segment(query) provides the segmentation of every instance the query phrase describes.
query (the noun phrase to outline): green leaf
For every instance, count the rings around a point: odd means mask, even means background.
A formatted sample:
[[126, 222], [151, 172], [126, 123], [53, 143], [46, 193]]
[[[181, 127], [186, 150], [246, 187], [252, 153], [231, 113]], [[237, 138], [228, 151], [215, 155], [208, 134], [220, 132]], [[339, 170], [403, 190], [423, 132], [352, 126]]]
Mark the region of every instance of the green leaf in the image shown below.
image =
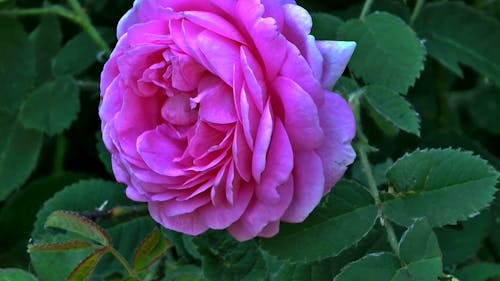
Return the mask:
[[36, 61], [36, 71], [37, 75], [35, 84], [39, 85], [48, 80], [53, 79], [52, 68], [52, 59], [56, 54], [61, 46], [62, 38], [62, 34], [59, 21], [56, 16], [45, 16], [41, 18], [40, 23], [30, 35], [29, 40], [34, 49]]
[[20, 23], [12, 18], [4, 17], [0, 17], [0, 45], [0, 109], [10, 112], [16, 112], [19, 107], [22, 103], [29, 92], [32, 88], [36, 73], [35, 70], [35, 59], [33, 47], [28, 41], [28, 37]]
[[390, 137], [393, 137], [397, 135], [400, 131], [400, 129], [393, 123], [387, 120], [385, 116], [378, 112], [372, 107], [374, 106], [368, 106], [367, 108], [367, 112], [370, 117], [381, 130], [384, 134]]
[[272, 238], [262, 240], [262, 248], [282, 260], [288, 260], [294, 262], [308, 262], [334, 256], [356, 243], [367, 234], [374, 224], [378, 213], [371, 196], [362, 186], [350, 181], [340, 181], [328, 196], [325, 204], [318, 208], [301, 224], [283, 224], [278, 235]]
[[109, 251], [108, 248], [103, 248], [96, 251], [81, 262], [71, 273], [68, 278], [68, 281], [83, 281], [87, 280], [92, 274], [96, 266], [104, 255]]
[[[500, 54], [495, 46], [500, 45], [500, 25], [496, 19], [490, 17], [479, 11], [460, 2], [443, 2], [427, 5], [422, 11], [416, 22], [416, 28], [418, 32], [425, 40], [425, 44], [428, 52], [445, 66], [460, 76], [462, 76], [461, 70], [458, 64], [461, 63], [469, 66], [500, 85]], [[446, 20], [443, 20], [443, 14], [446, 14]]]
[[436, 236], [433, 231], [431, 226], [425, 218], [422, 218], [415, 221], [403, 235], [399, 244], [400, 259], [405, 263], [405, 268], [415, 280], [437, 280], [442, 273], [442, 264], [441, 253]]
[[74, 37], [66, 43], [53, 60], [53, 72], [57, 75], [76, 75], [80, 74], [93, 64], [96, 60], [99, 49], [88, 35], [84, 31]]
[[[32, 238], [35, 240], [42, 238], [48, 231], [44, 228], [44, 224], [50, 214], [57, 210], [66, 210], [76, 212], [81, 212], [95, 210], [104, 204], [109, 208], [116, 206], [123, 206], [135, 204], [124, 196], [124, 188], [122, 185], [112, 182], [101, 180], [84, 180], [67, 187], [63, 190], [57, 193], [49, 200], [43, 206], [38, 213], [32, 234]], [[80, 198], [85, 198], [85, 200], [76, 200]]]
[[[140, 246], [140, 242], [145, 240], [148, 236], [154, 230], [156, 226], [150, 217], [140, 217], [135, 219], [125, 222], [109, 228], [107, 230], [113, 242], [113, 247], [127, 260], [129, 264], [133, 264], [134, 256]], [[128, 276], [127, 272], [121, 264], [113, 256], [109, 255], [103, 258], [97, 267], [96, 271], [94, 272], [94, 276], [99, 280], [103, 280], [110, 276], [117, 274], [124, 276]]]
[[413, 109], [408, 101], [396, 92], [386, 87], [376, 85], [366, 86], [364, 97], [368, 104], [387, 121], [407, 132], [412, 133], [418, 136], [420, 133], [418, 114]]
[[385, 232], [378, 229], [372, 231], [359, 242], [355, 245], [336, 256], [317, 261], [306, 263], [291, 264], [286, 262], [282, 263], [278, 271], [271, 279], [273, 281], [315, 281], [332, 280], [335, 275], [339, 273], [342, 268], [354, 260], [359, 259], [375, 249], [382, 243], [386, 243]]
[[453, 274], [462, 281], [486, 281], [490, 279], [488, 278], [500, 277], [500, 264], [488, 263], [475, 263], [477, 264], [472, 264], [458, 270]]
[[4, 268], [0, 269], [0, 281], [37, 281], [38, 279], [30, 273], [20, 269], [14, 268]]
[[101, 131], [96, 132], [96, 140], [97, 138], [96, 147], [99, 158], [103, 164], [105, 168], [108, 173], [113, 174], [111, 159], [111, 155], [109, 151], [106, 148], [103, 141]]
[[457, 226], [446, 226], [442, 228], [435, 229], [443, 255], [443, 261], [446, 267], [450, 268], [453, 266], [464, 262], [475, 255], [482, 245], [482, 241], [487, 237], [492, 227], [493, 220], [490, 212], [482, 212], [482, 213], [466, 221], [462, 222]]
[[134, 255], [133, 266], [136, 271], [140, 271], [145, 269], [150, 266], [166, 253], [166, 252], [171, 246], [168, 240], [164, 237], [159, 229], [155, 228], [152, 233], [147, 236], [139, 246]]
[[[378, 187], [379, 186], [387, 183], [386, 173], [389, 168], [393, 165], [392, 159], [388, 158], [383, 162], [372, 165], [372, 170], [373, 176]], [[360, 162], [361, 161], [356, 161], [353, 165], [351, 169], [353, 179], [365, 186], [369, 186], [367, 181], [365, 172]]]
[[412, 280], [410, 279], [393, 279], [400, 268], [400, 261], [393, 254], [387, 253], [374, 253], [369, 255], [368, 255], [361, 259], [350, 264], [343, 268], [341, 272], [334, 279], [334, 281], [347, 281], [372, 280], [382, 281], [399, 280]]
[[[14, 194], [5, 203], [0, 211], [0, 237], [0, 241], [5, 241], [3, 251], [13, 247], [18, 246], [22, 247], [22, 252], [25, 252], [26, 244], [30, 237], [30, 233], [38, 211], [46, 200], [52, 196], [57, 191], [61, 189], [65, 186], [73, 183], [86, 176], [74, 173], [66, 173], [40, 178], [30, 183]], [[23, 241], [21, 246], [15, 241]]]
[[500, 126], [498, 126], [498, 120], [500, 120], [500, 90], [498, 87], [490, 86], [482, 86], [467, 92], [473, 98], [467, 100], [467, 104], [466, 104], [469, 114], [477, 126], [487, 131], [500, 136]]
[[25, 127], [35, 129], [46, 133], [49, 135], [54, 135], [60, 133], [65, 129], [69, 128], [72, 122], [76, 119], [80, 108], [79, 95], [79, 89], [75, 81], [70, 76], [61, 77], [54, 81], [44, 84], [33, 93], [26, 101], [21, 110], [21, 121]]
[[[36, 165], [42, 144], [42, 135], [34, 130], [24, 128], [17, 120], [15, 116], [4, 113], [0, 111], [0, 132], [2, 132], [2, 137], [0, 137], [0, 180], [1, 184], [0, 193], [0, 201], [5, 200], [9, 194], [25, 182]], [[4, 94], [0, 89], [0, 97]]]
[[111, 244], [111, 240], [107, 232], [98, 225], [92, 221], [85, 217], [72, 212], [64, 211], [55, 211], [46, 219], [45, 227], [50, 227], [62, 229], [71, 232], [78, 234], [84, 237], [92, 240], [104, 246], [108, 246]]
[[337, 31], [343, 21], [339, 18], [329, 14], [325, 13], [312, 13], [311, 16], [312, 16], [313, 24], [312, 28], [311, 33], [315, 38], [317, 40], [331, 40], [335, 39]]
[[469, 152], [450, 149], [432, 149], [428, 150], [418, 150], [401, 158], [388, 170], [387, 175], [390, 187], [394, 190], [395, 196], [383, 202], [383, 212], [390, 219], [399, 224], [407, 226], [411, 225], [414, 218], [427, 217], [432, 226], [439, 226], [455, 223], [460, 220], [464, 220], [488, 206], [493, 199], [493, 195], [496, 191], [496, 185], [498, 174], [487, 162]]
[[227, 234], [223, 232], [211, 232], [195, 238], [195, 242], [198, 246], [199, 250], [202, 255], [202, 268], [205, 276], [208, 280], [219, 281], [244, 281], [263, 280], [266, 275], [266, 267], [263, 258], [254, 241], [249, 241], [241, 243], [235, 240]]
[[28, 252], [45, 251], [61, 251], [72, 250], [81, 249], [92, 248], [95, 246], [91, 242], [85, 241], [73, 240], [75, 241], [69, 241], [60, 243], [44, 244], [32, 244], [28, 245]]
[[165, 278], [161, 280], [164, 281], [204, 281], [206, 280], [203, 276], [202, 270], [198, 267], [193, 265], [184, 265], [180, 267], [172, 268], [168, 268], [168, 264], [167, 263], [167, 268], [165, 272]]
[[364, 21], [356, 19], [348, 21], [341, 26], [338, 32], [340, 40], [357, 41], [357, 47], [349, 64], [349, 68], [353, 71], [356, 76], [362, 78], [367, 84], [377, 84], [391, 89], [400, 93], [405, 94], [410, 86], [414, 84], [424, 66], [424, 51], [416, 35], [413, 31], [404, 21], [397, 17], [387, 13], [383, 12], [368, 15]]
[[339, 78], [339, 80], [335, 83], [334, 88], [334, 92], [341, 94], [341, 95], [347, 99], [348, 98], [350, 94], [357, 91], [359, 87], [358, 86], [355, 80], [343, 76]]

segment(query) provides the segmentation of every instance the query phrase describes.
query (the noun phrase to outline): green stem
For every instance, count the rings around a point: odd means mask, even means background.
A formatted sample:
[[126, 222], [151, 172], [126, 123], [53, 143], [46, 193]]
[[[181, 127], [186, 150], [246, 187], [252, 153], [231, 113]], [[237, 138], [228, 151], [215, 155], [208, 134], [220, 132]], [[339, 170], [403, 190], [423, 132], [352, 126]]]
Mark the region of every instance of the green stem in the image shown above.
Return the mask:
[[117, 250], [112, 247], [109, 247], [109, 252], [122, 264], [129, 274], [134, 280], [140, 280], [140, 279], [134, 269], [130, 266], [128, 262]]
[[68, 19], [76, 23], [77, 18], [72, 12], [65, 8], [61, 6], [57, 5], [52, 5], [46, 7], [40, 8], [18, 9], [4, 10], [0, 10], [0, 15], [22, 16], [45, 15], [57, 15]]
[[423, 6], [425, 2], [425, 0], [417, 0], [416, 4], [413, 10], [410, 20], [410, 24], [412, 27], [414, 23], [420, 13]]
[[398, 241], [391, 223], [384, 215], [382, 211], [382, 203], [380, 199], [379, 192], [373, 174], [370, 162], [369, 162], [367, 154], [368, 145], [364, 143], [356, 143], [355, 146], [368, 183], [370, 193], [373, 197], [376, 204], [379, 210], [379, 214], [381, 223], [385, 228], [387, 235], [388, 241], [392, 249], [397, 256], [399, 256], [399, 252]]
[[373, 3], [373, 0], [365, 0], [360, 16], [360, 19], [363, 20], [364, 20], [365, 16], [368, 14]]
[[54, 160], [53, 173], [55, 174], [59, 174], [63, 172], [64, 168], [64, 163], [66, 155], [67, 147], [67, 141], [64, 135], [62, 134], [61, 134], [56, 137], [55, 152]]
[[77, 22], [87, 33], [93, 40], [100, 49], [108, 54], [110, 54], [111, 51], [108, 45], [102, 37], [97, 30], [92, 24], [88, 16], [85, 11], [81, 6], [78, 0], [68, 0], [68, 3], [77, 17]]

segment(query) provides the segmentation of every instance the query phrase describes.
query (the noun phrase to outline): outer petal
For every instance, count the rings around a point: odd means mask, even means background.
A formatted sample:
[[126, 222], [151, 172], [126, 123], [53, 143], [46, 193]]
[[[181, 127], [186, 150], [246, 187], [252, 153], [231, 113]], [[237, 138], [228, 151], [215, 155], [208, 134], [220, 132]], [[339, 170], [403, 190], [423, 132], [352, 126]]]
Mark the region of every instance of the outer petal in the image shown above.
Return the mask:
[[347, 166], [353, 162], [355, 158], [355, 153], [351, 146], [351, 142], [355, 135], [355, 119], [353, 113], [348, 104], [340, 95], [327, 92], [324, 105], [320, 111], [321, 124], [325, 134], [325, 141], [318, 150], [319, 155], [322, 157], [325, 176], [325, 193], [329, 192], [333, 186], [342, 176], [347, 168]]
[[326, 89], [332, 89], [335, 83], [340, 77], [344, 71], [353, 53], [356, 46], [356, 42], [340, 41], [316, 41], [317, 44], [320, 51], [324, 58], [323, 69], [323, 76], [321, 79], [322, 86]]

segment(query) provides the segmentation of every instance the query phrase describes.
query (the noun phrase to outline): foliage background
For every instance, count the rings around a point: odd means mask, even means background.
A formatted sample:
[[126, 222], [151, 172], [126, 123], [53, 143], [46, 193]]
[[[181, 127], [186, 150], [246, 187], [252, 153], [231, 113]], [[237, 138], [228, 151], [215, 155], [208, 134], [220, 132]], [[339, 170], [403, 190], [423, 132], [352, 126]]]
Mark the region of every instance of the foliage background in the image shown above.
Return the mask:
[[[500, 1], [488, 0], [438, 2], [386, 0], [366, 1], [298, 1], [313, 14], [313, 34], [319, 39], [356, 40], [359, 46], [344, 76], [335, 89], [347, 98], [355, 110], [359, 128], [356, 143], [358, 159], [345, 178], [304, 224], [284, 226], [278, 237], [238, 243], [222, 232], [211, 232], [198, 237], [190, 237], [166, 230], [154, 231], [156, 225], [145, 215], [144, 207], [125, 199], [122, 186], [113, 182], [108, 155], [100, 139], [97, 109], [99, 102], [99, 75], [111, 46], [115, 45], [114, 29], [118, 20], [133, 5], [131, 0], [70, 0], [66, 1], [0, 0], [0, 268], [18, 268], [0, 270], [0, 280], [65, 280], [71, 274], [72, 280], [132, 280], [137, 277], [143, 280], [435, 280], [486, 280], [500, 275], [500, 199], [493, 200], [498, 176], [500, 148]], [[56, 210], [69, 210], [79, 214], [55, 213]], [[97, 221], [97, 225], [81, 217]]]

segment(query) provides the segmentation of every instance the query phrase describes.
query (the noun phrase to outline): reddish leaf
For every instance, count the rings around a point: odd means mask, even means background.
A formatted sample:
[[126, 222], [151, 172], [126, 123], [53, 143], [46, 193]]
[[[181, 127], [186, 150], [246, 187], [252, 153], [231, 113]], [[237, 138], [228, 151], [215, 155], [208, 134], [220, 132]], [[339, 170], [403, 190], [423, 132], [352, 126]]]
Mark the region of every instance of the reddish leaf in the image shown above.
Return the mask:
[[169, 241], [163, 236], [158, 228], [154, 228], [156, 229], [151, 233], [144, 239], [134, 255], [133, 265], [135, 270], [140, 271], [145, 269], [152, 265], [156, 261], [162, 256], [163, 256], [171, 245]]
[[32, 244], [28, 246], [28, 252], [39, 251], [57, 251], [74, 250], [81, 249], [90, 248], [94, 246], [95, 245], [90, 242], [86, 241], [80, 241], [76, 240], [78, 241], [71, 241], [59, 243], [45, 244]]
[[89, 256], [80, 263], [70, 274], [67, 280], [70, 281], [83, 281], [88, 279], [93, 272], [96, 266], [102, 257], [107, 253], [109, 249], [107, 246], [98, 250]]
[[52, 227], [62, 229], [71, 232], [76, 233], [82, 236], [90, 239], [97, 242], [102, 245], [107, 246], [111, 245], [111, 240], [107, 232], [98, 225], [92, 221], [85, 217], [72, 212], [64, 211], [55, 211], [46, 219], [45, 227]]

